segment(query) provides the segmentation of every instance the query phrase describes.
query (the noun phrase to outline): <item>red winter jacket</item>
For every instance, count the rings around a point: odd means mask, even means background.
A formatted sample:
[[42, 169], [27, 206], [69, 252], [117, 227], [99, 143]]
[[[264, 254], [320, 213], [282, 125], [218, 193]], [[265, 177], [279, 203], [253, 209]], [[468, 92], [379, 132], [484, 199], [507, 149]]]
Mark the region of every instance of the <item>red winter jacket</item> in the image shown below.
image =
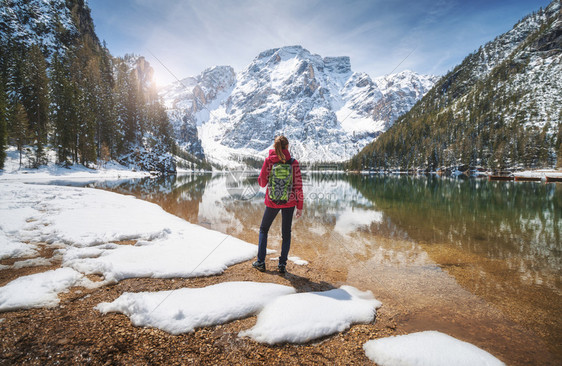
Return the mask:
[[[287, 203], [283, 204], [276, 204], [269, 199], [269, 188], [267, 189], [265, 199], [265, 205], [272, 208], [284, 208], [296, 206], [299, 210], [303, 210], [303, 194], [301, 173], [299, 164], [297, 160], [293, 160], [292, 166], [293, 170], [293, 187]], [[274, 164], [280, 161], [276, 154], [274, 149], [270, 149], [268, 157], [265, 160], [258, 178], [258, 182], [261, 187], [265, 187], [268, 183], [269, 179], [269, 174]], [[290, 154], [288, 150], [283, 150], [283, 153], [287, 161], [291, 158]]]

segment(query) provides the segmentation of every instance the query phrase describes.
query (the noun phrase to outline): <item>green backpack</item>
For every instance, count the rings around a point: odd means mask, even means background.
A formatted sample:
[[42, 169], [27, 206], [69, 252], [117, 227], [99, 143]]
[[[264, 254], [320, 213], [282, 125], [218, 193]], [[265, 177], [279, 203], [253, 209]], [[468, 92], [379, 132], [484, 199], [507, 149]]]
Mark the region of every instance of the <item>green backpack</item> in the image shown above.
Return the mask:
[[295, 159], [291, 158], [285, 163], [279, 162], [274, 164], [269, 175], [269, 199], [276, 204], [284, 204], [289, 201], [289, 197], [292, 191], [293, 181], [293, 169], [292, 164]]

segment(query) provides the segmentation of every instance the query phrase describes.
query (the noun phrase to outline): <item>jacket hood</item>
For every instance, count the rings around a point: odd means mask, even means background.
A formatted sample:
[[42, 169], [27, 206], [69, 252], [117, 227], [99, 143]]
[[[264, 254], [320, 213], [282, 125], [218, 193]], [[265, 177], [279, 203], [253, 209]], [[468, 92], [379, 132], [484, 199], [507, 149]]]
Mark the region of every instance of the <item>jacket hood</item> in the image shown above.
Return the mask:
[[[275, 154], [275, 149], [270, 149], [269, 152], [269, 157], [272, 162], [275, 163], [279, 162], [280, 160], [276, 153]], [[289, 160], [291, 157], [290, 152], [286, 149], [284, 149], [282, 150], [286, 160]]]

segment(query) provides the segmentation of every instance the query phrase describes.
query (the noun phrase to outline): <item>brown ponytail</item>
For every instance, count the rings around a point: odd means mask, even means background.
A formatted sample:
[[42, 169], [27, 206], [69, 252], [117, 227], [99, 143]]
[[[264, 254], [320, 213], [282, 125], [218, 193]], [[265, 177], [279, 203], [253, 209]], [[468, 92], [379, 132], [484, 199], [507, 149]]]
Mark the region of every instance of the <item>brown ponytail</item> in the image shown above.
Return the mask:
[[282, 150], [287, 148], [289, 144], [288, 140], [285, 136], [281, 135], [275, 138], [274, 145], [275, 152], [278, 158], [284, 163], [286, 162], [286, 158]]

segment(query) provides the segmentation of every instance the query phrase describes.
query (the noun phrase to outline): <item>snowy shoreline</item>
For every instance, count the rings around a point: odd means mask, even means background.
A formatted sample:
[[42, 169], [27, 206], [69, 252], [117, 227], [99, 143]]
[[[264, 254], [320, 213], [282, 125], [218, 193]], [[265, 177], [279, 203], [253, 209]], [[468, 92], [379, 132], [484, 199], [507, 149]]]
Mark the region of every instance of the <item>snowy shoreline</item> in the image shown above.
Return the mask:
[[[0, 182], [7, 181], [29, 181], [45, 183], [58, 180], [81, 181], [91, 181], [111, 179], [136, 179], [154, 176], [151, 172], [135, 170], [112, 161], [92, 169], [77, 163], [67, 168], [54, 163], [55, 159], [53, 151], [49, 151], [49, 163], [38, 168], [23, 168], [19, 166], [18, 151], [13, 147], [8, 147], [4, 169], [0, 171]], [[303, 173], [318, 174], [345, 174], [378, 175], [399, 176], [403, 175], [420, 176], [428, 175], [444, 177], [457, 177], [466, 173], [452, 168], [449, 174], [441, 174], [437, 171], [399, 170], [395, 169], [387, 170], [371, 170], [351, 171], [332, 169], [306, 169], [306, 162], [302, 167]], [[562, 171], [553, 169], [539, 169], [535, 170], [513, 171], [512, 175], [516, 177], [538, 179], [544, 181], [548, 178], [562, 179]], [[177, 168], [176, 175], [189, 174], [195, 173], [200, 174], [216, 173], [221, 174], [230, 174], [234, 171], [250, 175], [258, 175], [261, 170], [250, 168], [214, 170], [210, 171], [200, 170], [190, 170]], [[472, 178], [480, 178], [493, 174], [489, 171], [484, 172], [474, 170], [468, 175]], [[30, 164], [26, 159], [23, 166]]]
[[87, 179], [107, 179], [142, 178], [150, 176], [150, 172], [144, 171], [137, 171], [114, 162], [108, 162], [97, 167], [97, 169], [91, 169], [77, 163], [66, 168], [54, 163], [56, 159], [54, 151], [49, 150], [47, 151], [49, 163], [38, 168], [26, 168], [29, 164], [28, 158], [24, 158], [22, 162], [23, 167], [20, 167], [19, 160], [19, 153], [15, 147], [9, 147], [6, 151], [6, 158], [4, 162], [4, 169], [0, 170], [0, 182], [5, 181], [40, 181], [62, 179], [82, 180]]
[[[6, 181], [0, 183], [0, 259], [22, 259], [7, 267], [16, 268], [20, 262], [33, 266], [52, 259], [39, 257], [43, 246], [54, 248], [53, 258], [61, 262], [61, 268], [19, 277], [0, 288], [0, 311], [60, 306], [59, 294], [79, 286], [92, 290], [130, 278], [187, 278], [222, 274], [229, 266], [255, 258], [257, 246], [225, 234], [192, 224], [166, 212], [159, 206], [130, 196], [89, 188], [81, 188]], [[103, 313], [119, 312], [129, 316], [133, 325], [155, 327], [174, 334], [190, 332], [197, 327], [221, 324], [257, 314], [257, 322], [251, 329], [244, 329], [238, 334], [267, 344], [288, 343], [304, 343], [347, 330], [354, 324], [372, 324], [381, 305], [369, 290], [364, 292], [350, 286], [325, 291], [296, 293], [293, 287], [246, 281], [242, 282], [224, 282], [213, 286], [141, 293], [124, 293], [112, 302], [97, 304], [96, 309]], [[398, 350], [381, 356], [393, 362], [403, 360], [406, 356], [436, 364], [437, 351], [429, 354], [406, 352]], [[494, 362], [484, 364], [502, 364], [499, 360], [478, 348], [462, 346], [460, 354], [451, 356], [471, 359], [472, 352], [477, 352], [476, 356], [484, 354]], [[373, 347], [365, 346], [370, 358], [377, 357]], [[431, 338], [420, 337], [419, 343], [431, 342]], [[98, 275], [102, 280], [90, 280], [88, 275]], [[456, 341], [449, 337], [446, 342]]]
[[[94, 288], [132, 278], [183, 278], [218, 275], [228, 267], [254, 258], [257, 253], [257, 246], [225, 234], [190, 223], [164, 211], [160, 206], [128, 196], [96, 189], [8, 182], [2, 182], [0, 186], [0, 214], [3, 219], [0, 225], [0, 258], [28, 258], [38, 254], [42, 245], [54, 247], [56, 257], [60, 258], [62, 268], [18, 278], [0, 289], [0, 311], [57, 306], [59, 302], [57, 295], [77, 286]], [[253, 315], [277, 297], [272, 294], [264, 296], [264, 283], [259, 291], [245, 288], [255, 286], [251, 281], [236, 285], [236, 290], [208, 290], [208, 300], [203, 301], [201, 296], [194, 296], [204, 304], [194, 310], [185, 309], [186, 304], [195, 302], [179, 300], [181, 309], [169, 309], [176, 301], [170, 300], [162, 306], [164, 313], [154, 312], [155, 307], [172, 294], [123, 294], [124, 299], [99, 307], [103, 312], [119, 311], [131, 316], [134, 324], [155, 326], [176, 333], [190, 331], [197, 326], [220, 324], [228, 320]], [[347, 303], [363, 303], [363, 308], [350, 307], [337, 327], [330, 326], [336, 312], [330, 311], [311, 324], [319, 330], [306, 336], [289, 325], [286, 336], [277, 334], [276, 342], [290, 341], [303, 342], [347, 329], [355, 322], [372, 322], [380, 304], [370, 293], [346, 298]], [[301, 301], [295, 316], [315, 313], [316, 309], [310, 307], [310, 300]], [[238, 310], [225, 305], [232, 301], [233, 293], [248, 293], [239, 301]], [[270, 341], [275, 329], [262, 330], [258, 333]], [[342, 309], [337, 296], [332, 299], [334, 309]], [[101, 275], [101, 281], [91, 282], [87, 275]], [[294, 293], [296, 289], [284, 287], [281, 294]], [[206, 316], [201, 312], [215, 306], [213, 313]], [[324, 301], [331, 297], [328, 293], [318, 297]], [[351, 293], [358, 290], [350, 288], [341, 290]], [[175, 297], [189, 290], [175, 292]], [[210, 320], [192, 321], [200, 317]], [[195, 314], [186, 318], [185, 313]], [[25, 292], [24, 287], [34, 289]]]

